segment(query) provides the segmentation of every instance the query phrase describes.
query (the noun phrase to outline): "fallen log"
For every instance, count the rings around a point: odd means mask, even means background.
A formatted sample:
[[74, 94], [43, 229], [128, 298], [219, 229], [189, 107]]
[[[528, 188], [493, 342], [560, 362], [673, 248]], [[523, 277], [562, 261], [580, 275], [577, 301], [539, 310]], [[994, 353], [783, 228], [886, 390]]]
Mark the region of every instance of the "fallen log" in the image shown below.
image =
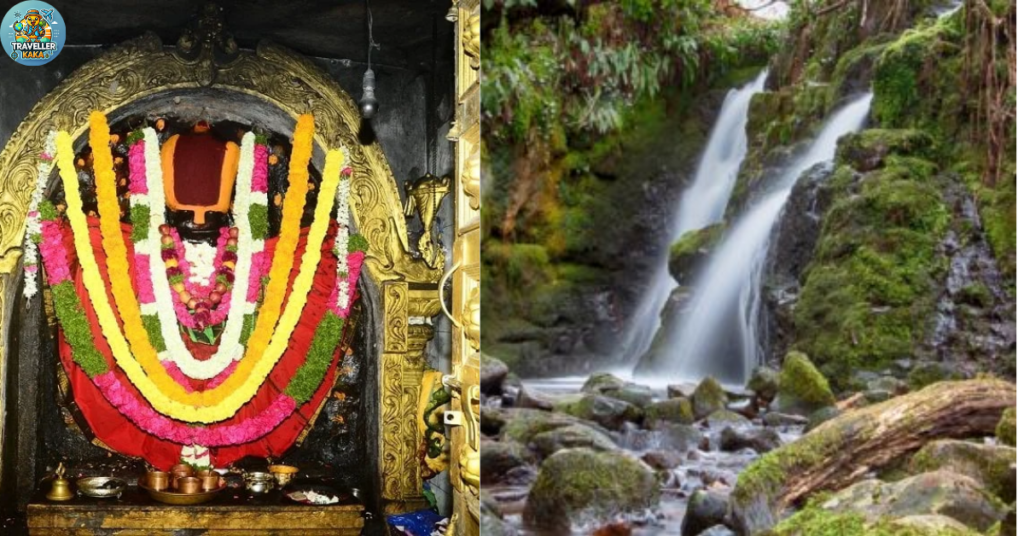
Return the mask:
[[731, 498], [731, 512], [734, 528], [744, 536], [754, 536], [773, 527], [786, 509], [799, 503], [813, 493], [845, 488], [869, 472], [880, 468], [938, 438], [966, 438], [992, 435], [1005, 409], [1015, 405], [1016, 386], [1008, 382], [992, 379], [973, 380], [937, 383], [918, 391], [874, 405], [847, 412], [825, 423], [795, 442], [768, 453], [747, 468], [739, 477]]

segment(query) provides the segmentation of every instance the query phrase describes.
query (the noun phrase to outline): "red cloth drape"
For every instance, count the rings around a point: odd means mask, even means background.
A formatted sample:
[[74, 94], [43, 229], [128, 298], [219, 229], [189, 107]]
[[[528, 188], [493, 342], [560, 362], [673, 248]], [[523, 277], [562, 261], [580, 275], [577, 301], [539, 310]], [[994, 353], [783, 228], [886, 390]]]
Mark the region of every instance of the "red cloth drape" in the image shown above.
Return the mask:
[[[75, 401], [96, 437], [115, 450], [127, 455], [142, 457], [152, 465], [165, 470], [179, 461], [181, 445], [158, 438], [142, 430], [121, 414], [106, 399], [84, 372], [73, 362], [70, 347], [61, 334], [59, 338], [59, 353], [64, 367], [68, 374]], [[297, 369], [304, 361], [317, 325], [327, 310], [327, 300], [333, 288], [337, 260], [331, 251], [337, 227], [332, 224], [323, 245], [323, 255], [302, 315], [283, 356], [254, 397], [231, 418], [216, 424], [221, 425], [235, 424], [264, 410], [285, 388]], [[248, 455], [263, 457], [281, 455], [296, 439], [331, 388], [332, 381], [324, 381], [310, 400], [263, 438], [243, 445], [211, 448], [211, 459], [215, 465], [222, 466]], [[70, 265], [75, 275], [76, 289], [85, 308], [98, 350], [107, 358], [108, 366], [139, 400], [144, 400], [117, 365], [97, 323], [95, 312], [83, 286], [81, 268], [77, 261], [70, 229], [65, 228], [65, 240], [68, 247]], [[109, 290], [109, 276], [103, 254], [97, 220], [90, 217], [90, 236], [100, 269], [108, 289], [108, 299], [114, 302]], [[291, 280], [297, 275], [302, 253], [305, 248], [307, 230], [303, 230], [294, 259]], [[189, 348], [208, 357], [212, 352], [211, 347], [197, 348], [203, 346], [182, 338]], [[325, 377], [333, 380], [340, 352], [340, 348], [336, 353]], [[207, 382], [192, 380], [193, 387], [201, 390]], [[277, 239], [269, 239], [266, 251], [273, 251]], [[134, 257], [129, 250], [129, 265], [133, 264]]]

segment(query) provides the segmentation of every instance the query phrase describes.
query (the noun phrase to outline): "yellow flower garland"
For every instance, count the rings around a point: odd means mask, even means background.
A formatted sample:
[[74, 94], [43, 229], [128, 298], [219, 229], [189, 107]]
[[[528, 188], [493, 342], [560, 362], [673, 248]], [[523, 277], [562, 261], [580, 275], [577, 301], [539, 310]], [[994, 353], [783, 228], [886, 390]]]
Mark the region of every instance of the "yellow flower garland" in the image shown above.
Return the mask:
[[[168, 396], [162, 387], [168, 382], [173, 382], [161, 365], [149, 376], [132, 356], [107, 299], [104, 284], [89, 242], [87, 224], [81, 208], [81, 200], [72, 155], [58, 162], [66, 192], [69, 219], [75, 234], [76, 248], [80, 253], [86, 287], [92, 298], [102, 331], [110, 344], [114, 358], [147, 400], [161, 413], [188, 422], [211, 423], [229, 418], [254, 395], [287, 347], [287, 343], [305, 304], [305, 296], [312, 286], [328, 224], [333, 195], [340, 177], [341, 150], [334, 150], [329, 153], [312, 226], [292, 295], [304, 297], [298, 300], [289, 299], [281, 324], [281, 329], [275, 330], [268, 348], [249, 347], [246, 357], [229, 380], [214, 390], [197, 393], [185, 393], [187, 404]], [[304, 115], [297, 128], [293, 162], [309, 159], [300, 157], [312, 154], [312, 118]], [[304, 186], [308, 178], [305, 165], [294, 164], [289, 175], [289, 186]], [[279, 266], [275, 257], [270, 276], [283, 279], [285, 287], [295, 244], [288, 258], [281, 257], [287, 266]], [[286, 201], [285, 216], [301, 216], [301, 206], [305, 196], [292, 196]], [[90, 119], [94, 128], [91, 138], [99, 144], [99, 135], [108, 130], [103, 114], [95, 114]], [[59, 154], [73, 155], [70, 136], [64, 131], [58, 136]], [[282, 222], [282, 240], [293, 231], [297, 245], [298, 224], [286, 226], [287, 220]], [[125, 320], [125, 330], [141, 329], [141, 317], [139, 326], [130, 326]], [[97, 169], [105, 162], [101, 157], [97, 162]], [[279, 304], [266, 312], [276, 313]], [[289, 202], [300, 207], [289, 209]], [[206, 407], [194, 407], [206, 401]], [[118, 225], [117, 236], [123, 239]], [[272, 337], [264, 334], [264, 340]], [[151, 347], [147, 338], [145, 345]]]

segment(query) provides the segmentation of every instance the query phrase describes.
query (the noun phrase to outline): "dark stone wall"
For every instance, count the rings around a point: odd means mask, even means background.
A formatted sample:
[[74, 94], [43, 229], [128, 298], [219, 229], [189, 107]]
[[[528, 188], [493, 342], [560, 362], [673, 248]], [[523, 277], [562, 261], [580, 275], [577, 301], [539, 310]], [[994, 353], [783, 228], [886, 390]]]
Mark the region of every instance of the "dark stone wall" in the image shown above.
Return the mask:
[[[46, 472], [60, 459], [130, 471], [140, 470], [140, 462], [109, 455], [68, 425], [66, 412], [58, 402], [54, 328], [47, 325], [40, 297], [31, 304], [16, 302], [10, 331], [4, 449], [0, 497], [14, 499], [1, 501], [0, 510], [22, 509]], [[426, 59], [405, 67], [374, 65], [380, 111], [371, 124], [373, 137], [381, 144], [404, 200], [404, 182], [430, 172], [436, 175], [453, 174], [453, 146], [444, 138], [453, 118], [454, 28], [439, 12], [420, 28], [422, 47], [430, 49]], [[364, 297], [361, 325], [353, 345], [358, 359], [350, 364], [358, 370], [340, 390], [364, 388], [361, 399], [351, 408], [330, 401], [303, 445], [284, 458], [302, 465], [329, 465], [333, 473], [345, 476], [344, 483], [365, 488], [375, 511], [379, 487], [377, 414], [378, 336], [373, 327], [380, 324], [372, 300]], [[78, 44], [66, 47], [55, 60], [43, 67], [25, 67], [8, 60], [0, 61], [0, 147], [4, 146], [35, 103], [78, 67], [101, 54], [106, 46], [121, 40], [123, 35], [99, 45]], [[316, 57], [312, 58], [358, 101], [365, 62]], [[444, 365], [450, 351], [449, 328], [443, 325], [429, 351], [430, 362], [437, 367]], [[450, 197], [436, 224], [448, 248], [452, 242]], [[361, 419], [340, 436], [333, 433], [330, 418], [343, 411], [347, 419]], [[418, 223], [410, 222], [411, 244], [420, 231]], [[388, 39], [375, 28], [375, 41]], [[372, 295], [376, 290], [363, 285], [363, 292]]]

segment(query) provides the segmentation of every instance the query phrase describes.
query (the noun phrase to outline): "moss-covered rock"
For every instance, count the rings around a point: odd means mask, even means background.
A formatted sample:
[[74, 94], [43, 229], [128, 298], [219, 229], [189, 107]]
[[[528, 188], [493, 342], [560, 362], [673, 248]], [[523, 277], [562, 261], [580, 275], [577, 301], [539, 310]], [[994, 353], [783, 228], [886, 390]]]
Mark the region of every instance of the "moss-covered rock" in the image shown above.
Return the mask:
[[1016, 447], [1016, 408], [1008, 408], [1004, 413], [995, 431], [997, 439], [1003, 444], [1008, 445], [1012, 447]]
[[986, 531], [1004, 516], [1008, 509], [999, 499], [988, 493], [975, 479], [953, 472], [941, 470], [912, 476], [898, 482], [889, 484], [876, 480], [862, 481], [837, 493], [831, 498], [821, 504], [821, 508], [836, 513], [857, 513], [863, 515], [869, 524], [880, 520], [921, 515], [942, 515], [950, 517], [972, 529], [981, 532]]
[[627, 402], [641, 409], [645, 408], [653, 401], [654, 397], [653, 391], [649, 386], [632, 383], [628, 383], [624, 387], [605, 390], [603, 393], [605, 396]]
[[545, 459], [559, 451], [571, 448], [586, 448], [596, 451], [612, 451], [617, 450], [617, 446], [607, 434], [591, 427], [576, 424], [559, 428], [538, 434], [531, 440], [530, 447], [537, 454], [540, 459]]
[[933, 144], [932, 138], [923, 131], [911, 129], [869, 129], [864, 131], [848, 135], [841, 139], [838, 148], [838, 158], [860, 172], [866, 172], [878, 169], [882, 167], [887, 157], [891, 155], [910, 155], [918, 157], [925, 157], [929, 153]]
[[942, 516], [916, 516], [911, 516], [895, 520], [885, 519], [870, 523], [863, 515], [853, 512], [837, 513], [817, 508], [807, 508], [781, 523], [770, 532], [770, 536], [983, 536], [979, 533], [953, 519]]
[[595, 373], [589, 377], [582, 387], [582, 391], [588, 393], [602, 394], [606, 391], [624, 388], [627, 382], [610, 373]]
[[537, 434], [577, 424], [592, 427], [597, 427], [594, 423], [563, 414], [535, 409], [513, 408], [501, 411], [505, 423], [502, 429], [502, 435], [506, 438], [524, 444], [529, 444]]
[[911, 460], [909, 469], [914, 473], [921, 473], [943, 469], [970, 477], [1007, 503], [1015, 501], [1016, 481], [1016, 448], [983, 444], [954, 440], [939, 440], [930, 443], [918, 451]]
[[643, 463], [623, 453], [611, 452], [598, 453], [587, 449], [570, 449], [561, 451], [548, 458], [541, 466], [537, 479], [530, 491], [524, 513], [524, 520], [527, 524], [551, 530], [567, 530], [574, 524], [603, 524], [622, 514], [641, 512], [656, 505], [659, 497], [659, 485], [654, 473]]
[[763, 366], [759, 366], [754, 371], [746, 386], [748, 390], [754, 393], [757, 398], [763, 402], [769, 403], [775, 399], [779, 386], [779, 372], [772, 368]]
[[835, 405], [836, 401], [828, 381], [817, 369], [805, 353], [793, 351], [786, 354], [780, 376], [779, 392], [777, 400], [780, 412], [808, 415], [822, 408]]
[[942, 196], [943, 181], [928, 170], [922, 171], [907, 161], [893, 161], [891, 155], [883, 168], [864, 175], [842, 198], [832, 203], [825, 216], [813, 261], [808, 268], [793, 315], [795, 338], [793, 347], [812, 356], [827, 376], [843, 389], [854, 387], [853, 372], [857, 370], [882, 370], [916, 351], [930, 333], [946, 266], [944, 258], [937, 254], [952, 218]]
[[669, 257], [669, 271], [679, 283], [685, 285], [690, 283], [690, 277], [695, 268], [699, 267], [711, 252], [721, 237], [726, 227], [726, 223], [717, 223], [701, 229], [688, 232], [684, 234], [672, 244]]
[[725, 409], [721, 409], [715, 411], [706, 417], [706, 422], [712, 425], [719, 424], [749, 424], [749, 419], [738, 413]]
[[692, 397], [692, 404], [694, 417], [699, 420], [704, 418], [716, 411], [725, 409], [728, 402], [728, 397], [721, 385], [715, 378], [709, 376], [702, 380], [695, 391]]
[[643, 419], [643, 410], [627, 402], [606, 396], [590, 393], [586, 393], [576, 400], [555, 403], [556, 410], [578, 418], [594, 422], [609, 430], [616, 430], [620, 428], [627, 422], [640, 423]]
[[692, 424], [695, 420], [695, 416], [690, 401], [685, 398], [674, 398], [666, 400], [654, 402], [645, 409], [643, 423], [646, 428], [653, 429], [657, 427], [659, 422], [663, 422], [683, 424]]

